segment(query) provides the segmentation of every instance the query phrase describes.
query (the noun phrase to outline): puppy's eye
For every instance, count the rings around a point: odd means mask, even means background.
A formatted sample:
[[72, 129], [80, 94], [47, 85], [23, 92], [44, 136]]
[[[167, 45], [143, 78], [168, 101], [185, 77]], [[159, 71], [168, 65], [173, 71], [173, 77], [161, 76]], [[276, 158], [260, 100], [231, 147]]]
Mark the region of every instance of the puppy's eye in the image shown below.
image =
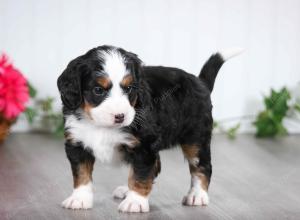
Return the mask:
[[99, 87], [94, 87], [93, 92], [94, 94], [98, 96], [101, 96], [105, 95], [106, 92], [103, 88]]
[[129, 94], [132, 90], [132, 86], [128, 86], [123, 89], [125, 93]]

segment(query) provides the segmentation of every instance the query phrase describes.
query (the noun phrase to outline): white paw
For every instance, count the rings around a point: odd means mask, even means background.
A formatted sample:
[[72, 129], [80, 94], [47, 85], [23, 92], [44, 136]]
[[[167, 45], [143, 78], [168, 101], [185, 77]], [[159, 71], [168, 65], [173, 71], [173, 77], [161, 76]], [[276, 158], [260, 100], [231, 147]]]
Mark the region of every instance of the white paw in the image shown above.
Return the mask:
[[125, 198], [129, 190], [128, 186], [118, 186], [113, 192], [113, 196], [114, 198], [123, 199]]
[[137, 193], [133, 191], [129, 191], [127, 194], [126, 198], [121, 202], [118, 208], [119, 211], [124, 212], [149, 212], [149, 205], [148, 198], [140, 195]]
[[209, 204], [209, 199], [208, 195], [206, 191], [202, 189], [197, 189], [191, 188], [187, 195], [183, 198], [183, 202], [182, 200], [183, 205], [192, 206], [205, 206]]
[[66, 199], [62, 202], [62, 207], [70, 209], [89, 209], [93, 207], [93, 195], [92, 188], [91, 184], [86, 184], [88, 185], [81, 186], [73, 190], [73, 192], [71, 196]]

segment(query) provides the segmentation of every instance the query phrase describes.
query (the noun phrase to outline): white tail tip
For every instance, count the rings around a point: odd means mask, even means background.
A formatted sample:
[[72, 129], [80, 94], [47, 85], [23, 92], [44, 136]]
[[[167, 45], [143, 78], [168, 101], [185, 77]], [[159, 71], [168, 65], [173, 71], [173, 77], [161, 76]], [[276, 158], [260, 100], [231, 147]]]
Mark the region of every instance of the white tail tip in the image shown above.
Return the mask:
[[244, 48], [234, 47], [236, 48], [231, 48], [220, 51], [219, 53], [222, 57], [224, 61], [225, 61], [240, 54], [244, 52], [245, 50]]

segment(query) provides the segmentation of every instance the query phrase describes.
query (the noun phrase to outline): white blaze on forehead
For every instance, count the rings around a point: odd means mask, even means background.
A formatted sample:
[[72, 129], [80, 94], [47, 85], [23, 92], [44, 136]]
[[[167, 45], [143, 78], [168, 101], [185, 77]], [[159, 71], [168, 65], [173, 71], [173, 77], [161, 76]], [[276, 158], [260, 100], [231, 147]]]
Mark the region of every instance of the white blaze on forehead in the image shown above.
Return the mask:
[[109, 77], [113, 83], [117, 83], [121, 82], [124, 76], [127, 75], [127, 71], [124, 58], [122, 56], [117, 50], [111, 50], [107, 52], [103, 51], [99, 52], [99, 56], [104, 60], [103, 68], [105, 73], [109, 75]]

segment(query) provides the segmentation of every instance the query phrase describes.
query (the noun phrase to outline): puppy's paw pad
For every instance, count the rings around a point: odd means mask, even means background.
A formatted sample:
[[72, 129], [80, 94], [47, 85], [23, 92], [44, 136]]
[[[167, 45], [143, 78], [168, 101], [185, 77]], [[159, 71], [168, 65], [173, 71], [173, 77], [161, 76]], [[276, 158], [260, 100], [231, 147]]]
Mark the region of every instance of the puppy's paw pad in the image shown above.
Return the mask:
[[125, 198], [129, 190], [128, 186], [118, 186], [113, 192], [113, 196], [114, 198], [123, 199]]
[[62, 202], [62, 207], [69, 209], [89, 209], [93, 207], [93, 200], [92, 196], [79, 197], [77, 196], [72, 195], [66, 199]]
[[205, 206], [209, 204], [209, 198], [207, 192], [203, 190], [197, 191], [193, 191], [192, 189], [183, 199], [182, 204], [188, 206]]
[[143, 212], [149, 212], [149, 205], [148, 198], [140, 195], [133, 191], [129, 191], [127, 194], [126, 198], [121, 202], [118, 208], [119, 211], [124, 212], [136, 212], [134, 213]]

